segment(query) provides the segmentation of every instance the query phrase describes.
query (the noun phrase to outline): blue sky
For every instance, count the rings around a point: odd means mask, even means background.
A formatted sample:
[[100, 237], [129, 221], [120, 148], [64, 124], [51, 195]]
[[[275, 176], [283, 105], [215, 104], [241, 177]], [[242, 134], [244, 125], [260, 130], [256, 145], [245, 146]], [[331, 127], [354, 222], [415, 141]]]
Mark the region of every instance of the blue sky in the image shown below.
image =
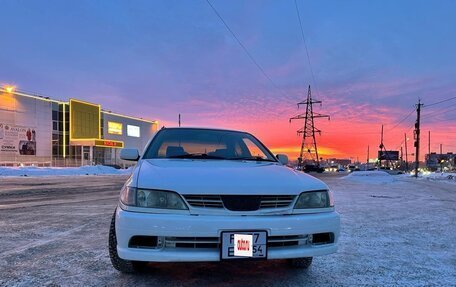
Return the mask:
[[[210, 1], [274, 82], [275, 88], [251, 61], [204, 0], [192, 1], [19, 1], [1, 0], [0, 35], [0, 82], [15, 84], [21, 89], [36, 92], [60, 99], [77, 98], [102, 104], [105, 109], [159, 120], [168, 125], [175, 124], [178, 113], [182, 113], [184, 123], [191, 125], [222, 126], [246, 129], [260, 135], [269, 145], [279, 148], [300, 144], [294, 131], [297, 127], [286, 120], [298, 112], [294, 103], [302, 99], [309, 84], [313, 86], [314, 96], [325, 100], [324, 106], [318, 111], [332, 115], [332, 122], [323, 122], [319, 125], [328, 134], [320, 139], [324, 145], [343, 154], [349, 153], [348, 144], [341, 139], [341, 130], [348, 134], [347, 127], [357, 126], [356, 138], [363, 146], [376, 143], [381, 123], [391, 128], [412, 109], [419, 97], [427, 104], [456, 95], [456, 34], [455, 1], [297, 1], [300, 11], [315, 78], [313, 83], [300, 32], [294, 1]], [[429, 108], [429, 112], [443, 111], [424, 122], [424, 127], [435, 131], [447, 145], [456, 147], [456, 133], [452, 129], [449, 140], [441, 126], [455, 127], [456, 117], [449, 106], [456, 101]], [[411, 116], [387, 136], [391, 146], [399, 144], [403, 134], [414, 123]]]

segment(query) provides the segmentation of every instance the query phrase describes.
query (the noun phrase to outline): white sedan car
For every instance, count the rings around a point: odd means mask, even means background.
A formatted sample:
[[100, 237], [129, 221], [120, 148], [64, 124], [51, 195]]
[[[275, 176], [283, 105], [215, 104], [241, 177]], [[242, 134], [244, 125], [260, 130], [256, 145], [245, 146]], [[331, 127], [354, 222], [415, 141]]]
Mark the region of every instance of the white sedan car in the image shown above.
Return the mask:
[[284, 155], [274, 156], [259, 140], [249, 133], [229, 130], [194, 128], [163, 128], [155, 134], [141, 156], [136, 149], [122, 149], [121, 159], [138, 161], [132, 174], [122, 189], [118, 206], [112, 219], [109, 238], [109, 249], [112, 265], [121, 272], [134, 272], [139, 270], [148, 262], [190, 262], [280, 259], [288, 259], [293, 267], [307, 268], [311, 265], [312, 257], [336, 252], [340, 226], [340, 218], [334, 207], [332, 194], [327, 185], [313, 177], [285, 166], [289, 159]]

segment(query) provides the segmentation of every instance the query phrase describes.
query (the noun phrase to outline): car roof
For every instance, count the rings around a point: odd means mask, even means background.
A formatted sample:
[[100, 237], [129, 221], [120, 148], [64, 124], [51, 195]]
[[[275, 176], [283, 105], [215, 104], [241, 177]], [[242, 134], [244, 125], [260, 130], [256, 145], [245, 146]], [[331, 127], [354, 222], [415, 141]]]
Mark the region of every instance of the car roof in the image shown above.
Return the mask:
[[236, 132], [247, 133], [249, 132], [238, 130], [228, 129], [220, 128], [202, 127], [163, 127], [163, 129], [193, 129], [208, 130], [223, 131]]

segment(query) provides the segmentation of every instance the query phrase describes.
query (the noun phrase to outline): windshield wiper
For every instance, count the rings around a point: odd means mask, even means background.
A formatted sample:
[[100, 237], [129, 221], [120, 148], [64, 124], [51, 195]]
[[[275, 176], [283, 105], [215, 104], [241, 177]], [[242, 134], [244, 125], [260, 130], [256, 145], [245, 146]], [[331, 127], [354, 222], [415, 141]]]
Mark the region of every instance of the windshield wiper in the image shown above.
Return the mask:
[[191, 153], [189, 154], [184, 154], [172, 156], [165, 157], [168, 158], [172, 158], [189, 159], [227, 159], [224, 157], [209, 155], [205, 153]]
[[247, 157], [243, 157], [229, 158], [229, 160], [252, 160], [257, 161], [272, 162], [276, 162], [275, 160], [267, 159], [269, 158], [264, 158], [260, 156], [249, 156]]

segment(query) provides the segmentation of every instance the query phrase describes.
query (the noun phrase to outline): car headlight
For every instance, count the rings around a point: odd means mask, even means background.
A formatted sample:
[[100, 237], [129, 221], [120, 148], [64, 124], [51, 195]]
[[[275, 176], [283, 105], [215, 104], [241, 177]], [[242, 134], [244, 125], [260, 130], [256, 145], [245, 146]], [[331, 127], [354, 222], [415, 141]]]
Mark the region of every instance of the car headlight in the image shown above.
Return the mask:
[[331, 192], [327, 190], [320, 190], [316, 191], [310, 191], [301, 193], [293, 209], [305, 209], [320, 208], [333, 207], [334, 205], [333, 197]]
[[124, 185], [121, 191], [120, 196], [120, 201], [124, 204], [128, 206], [135, 206], [136, 204], [136, 188]]
[[122, 189], [120, 198], [121, 202], [128, 206], [145, 207], [149, 208], [168, 209], [173, 209], [184, 210], [188, 209], [186, 205], [182, 199], [177, 193], [170, 191], [155, 190], [134, 188], [135, 187], [124, 186], [124, 188]]

